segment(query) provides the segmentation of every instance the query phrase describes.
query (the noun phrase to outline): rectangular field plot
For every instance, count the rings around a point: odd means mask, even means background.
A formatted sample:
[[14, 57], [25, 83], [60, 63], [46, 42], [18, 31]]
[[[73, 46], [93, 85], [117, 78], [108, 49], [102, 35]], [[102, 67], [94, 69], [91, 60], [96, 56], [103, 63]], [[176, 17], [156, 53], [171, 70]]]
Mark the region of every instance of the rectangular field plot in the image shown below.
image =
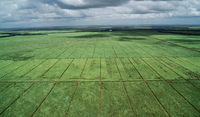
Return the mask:
[[144, 80], [160, 80], [161, 79], [159, 75], [145, 63], [142, 59], [138, 58], [129, 58], [129, 60], [130, 60], [132, 65], [135, 66], [135, 67], [140, 75], [141, 75]]
[[178, 75], [174, 72], [165, 66], [161, 63], [156, 60], [157, 59], [151, 58], [142, 58], [150, 67], [151, 65], [151, 69], [152, 68], [163, 78], [167, 80], [175, 79], [179, 79], [182, 77]]
[[199, 76], [193, 72], [180, 65], [175, 62], [170, 60], [171, 59], [163, 58], [158, 58], [155, 60], [159, 61], [167, 67], [172, 70], [177, 74], [181, 76], [182, 78], [187, 79], [198, 79]]
[[114, 50], [118, 58], [119, 57], [128, 57], [124, 50], [117, 44], [113, 43], [115, 44], [112, 44]]
[[183, 60], [180, 59], [182, 58], [168, 58], [172, 61], [173, 61], [179, 65], [180, 65], [184, 67], [194, 73], [200, 75], [200, 67], [188, 62], [189, 61]]
[[48, 68], [49, 70], [51, 66], [52, 67], [58, 60], [59, 59], [49, 59], [45, 61], [40, 65], [35, 68], [27, 74], [20, 79], [20, 80], [25, 81], [37, 81], [46, 71], [47, 73]]
[[88, 59], [85, 67], [83, 71], [83, 73], [81, 77], [81, 80], [84, 81], [99, 81], [100, 75], [100, 59]]
[[139, 54], [130, 47], [126, 45], [129, 43], [125, 42], [122, 42], [124, 43], [120, 42], [119, 44], [127, 55], [129, 57], [141, 57], [141, 55]]
[[91, 45], [90, 43], [81, 55], [81, 58], [92, 58], [94, 54], [95, 46], [95, 45], [91, 43]]
[[96, 43], [94, 52], [93, 57], [94, 58], [104, 58], [105, 57], [104, 54], [105, 54], [104, 47], [104, 43], [100, 42], [98, 43]]
[[103, 58], [105, 59], [101, 59], [101, 81], [120, 81], [121, 79], [120, 75], [117, 68], [115, 61], [113, 58], [105, 58], [107, 59]]
[[116, 63], [118, 67], [120, 73], [123, 81], [129, 81], [138, 80], [142, 80], [139, 74], [135, 68], [131, 63], [128, 58], [119, 58], [121, 59], [116, 58], [115, 61], [116, 59]]
[[6, 75], [15, 70], [18, 69], [29, 62], [32, 62], [30, 61], [15, 61], [17, 62], [12, 62], [14, 63], [10, 64], [7, 66], [1, 69], [0, 70], [0, 78], [5, 76]]
[[[53, 86], [55, 84], [51, 83], [36, 83], [29, 89], [18, 99], [7, 109], [6, 110], [2, 115], [3, 116], [31, 116], [46, 96], [49, 92]], [[26, 85], [28, 85], [27, 83]]]
[[[0, 92], [0, 104], [1, 102], [0, 107], [0, 114], [1, 114], [9, 108], [9, 106], [19, 98], [21, 94], [30, 87], [32, 83], [16, 83], [10, 86], [10, 87], [5, 89], [4, 91]], [[13, 114], [15, 113], [11, 113], [9, 114]]]
[[74, 59], [60, 59], [49, 71], [44, 74], [40, 80], [45, 81], [49, 81], [49, 82], [53, 81], [57, 81], [62, 75], [64, 71], [65, 72], [68, 67], [72, 61]]
[[180, 80], [182, 81], [172, 81], [170, 82], [171, 84], [177, 91], [178, 92], [182, 95], [185, 99], [186, 100], [190, 103], [190, 105], [195, 107], [196, 109], [196, 110], [200, 111], [200, 97], [199, 99], [200, 94], [200, 90], [184, 80]]
[[135, 116], [143, 116], [145, 112], [146, 117], [147, 116], [158, 116], [167, 117], [166, 113], [165, 112], [160, 105], [156, 99], [150, 91], [146, 85], [143, 81], [137, 81], [133, 82], [124, 82], [129, 98], [135, 114]]
[[130, 105], [125, 91], [123, 86], [121, 82], [102, 82], [101, 85], [101, 116], [115, 116], [132, 117], [133, 115], [133, 113]]
[[67, 83], [58, 83], [54, 88], [47, 98], [38, 110], [34, 115], [34, 117], [38, 117], [42, 115], [43, 116], [60, 116], [65, 116], [67, 114], [68, 108], [73, 97], [73, 95], [75, 91], [77, 84], [77, 82], [69, 82]]
[[82, 116], [89, 116], [93, 117], [98, 116], [99, 112], [99, 94], [100, 96], [99, 87], [99, 83], [97, 82], [81, 82], [78, 86], [77, 90], [70, 107], [67, 116], [72, 117], [72, 116], [76, 117], [81, 115]]
[[71, 47], [68, 49], [63, 53], [60, 54], [62, 55], [60, 55], [56, 58], [61, 58], [66, 59], [71, 56], [71, 53], [72, 55], [75, 50], [76, 52], [77, 47], [73, 47], [75, 46]]
[[88, 59], [75, 59], [71, 64], [67, 70], [65, 72], [61, 78], [60, 81], [79, 81], [79, 79], [81, 76], [81, 74], [83, 70], [85, 63], [86, 65], [86, 60]]

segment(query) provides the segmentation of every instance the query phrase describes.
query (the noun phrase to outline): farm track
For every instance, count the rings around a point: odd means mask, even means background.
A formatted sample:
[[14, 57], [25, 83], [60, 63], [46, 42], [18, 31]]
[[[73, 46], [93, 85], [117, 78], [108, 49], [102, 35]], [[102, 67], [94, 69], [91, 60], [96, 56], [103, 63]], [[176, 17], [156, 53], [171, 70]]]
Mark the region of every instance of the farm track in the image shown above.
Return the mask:
[[[42, 52], [34, 53], [29, 53], [36, 56], [26, 61], [19, 61], [5, 60], [0, 60], [0, 84], [0, 101], [1, 105], [0, 116], [12, 116], [22, 114], [22, 116], [37, 116], [41, 115], [48, 116], [52, 115], [57, 116], [113, 116], [157, 116], [200, 116], [200, 105], [196, 102], [199, 102], [200, 90], [200, 56], [197, 54], [199, 51], [192, 53], [193, 49], [181, 46], [170, 42], [174, 47], [168, 50], [167, 46], [162, 43], [169, 43], [162, 40], [137, 33], [135, 36], [141, 36], [147, 40], [136, 40], [128, 42], [121, 42], [109, 37], [102, 37], [102, 42], [94, 37], [87, 40], [72, 42], [65, 46], [55, 46], [51, 50], [43, 49]], [[154, 42], [161, 42], [163, 45], [153, 45]], [[37, 86], [42, 88], [38, 91]], [[185, 48], [188, 51], [184, 54]], [[26, 103], [31, 105], [26, 107]], [[17, 92], [12, 94], [9, 92]], [[24, 86], [18, 84], [23, 84]]]

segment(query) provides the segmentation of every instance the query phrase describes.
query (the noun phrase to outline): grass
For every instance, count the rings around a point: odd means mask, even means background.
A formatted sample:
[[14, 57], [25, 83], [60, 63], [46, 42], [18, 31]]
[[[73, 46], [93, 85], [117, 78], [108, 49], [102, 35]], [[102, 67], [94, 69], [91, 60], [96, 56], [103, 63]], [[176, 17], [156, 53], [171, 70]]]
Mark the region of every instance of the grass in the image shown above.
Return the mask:
[[[5, 33], [13, 33], [18, 35], [7, 37], [0, 37], [0, 116], [19, 116], [23, 117], [28, 116], [67, 116], [71, 117], [78, 116], [84, 117], [93, 116], [128, 116], [126, 117], [136, 116], [200, 116], [199, 92], [200, 88], [200, 68], [199, 35], [187, 35], [163, 32], [152, 30], [148, 30], [153, 27], [142, 27], [147, 29], [145, 30], [136, 30], [143, 28], [138, 26], [132, 31], [121, 31], [119, 27], [115, 29], [120, 31], [104, 32], [106, 29], [112, 27], [104, 27], [84, 28], [71, 29], [53, 30], [35, 30], [2, 32]], [[30, 35], [39, 33], [46, 35]]]

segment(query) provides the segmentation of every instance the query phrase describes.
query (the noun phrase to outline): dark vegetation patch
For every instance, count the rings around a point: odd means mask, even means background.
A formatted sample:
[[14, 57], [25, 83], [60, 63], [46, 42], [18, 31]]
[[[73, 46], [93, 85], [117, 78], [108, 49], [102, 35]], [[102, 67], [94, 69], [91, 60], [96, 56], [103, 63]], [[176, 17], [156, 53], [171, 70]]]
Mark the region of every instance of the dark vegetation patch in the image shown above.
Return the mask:
[[1, 39], [2, 38], [6, 37], [19, 36], [26, 36], [39, 35], [46, 35], [48, 34], [40, 33], [0, 33], [0, 35], [2, 34], [4, 36], [0, 36]]
[[0, 56], [0, 60], [6, 60], [19, 61], [25, 61], [30, 59], [34, 57], [35, 56], [22, 56], [26, 54], [23, 54], [31, 51], [27, 51], [25, 52], [19, 52], [13, 53], [2, 55]]
[[136, 41], [141, 40], [147, 40], [144, 38], [138, 38], [130, 37], [132, 38], [126, 37], [121, 37], [116, 41], [127, 41], [138, 40]]
[[176, 34], [187, 35], [200, 35], [200, 30], [172, 30], [168, 31], [159, 31], [157, 32], [168, 33]]
[[194, 44], [200, 44], [200, 39], [198, 40], [191, 39], [193, 40], [189, 39], [168, 39], [165, 41], [169, 41], [177, 43], [181, 43]]
[[69, 36], [72, 38], [92, 38], [105, 37], [110, 37], [108, 35], [102, 34], [90, 34], [92, 35], [88, 35], [74, 36]]

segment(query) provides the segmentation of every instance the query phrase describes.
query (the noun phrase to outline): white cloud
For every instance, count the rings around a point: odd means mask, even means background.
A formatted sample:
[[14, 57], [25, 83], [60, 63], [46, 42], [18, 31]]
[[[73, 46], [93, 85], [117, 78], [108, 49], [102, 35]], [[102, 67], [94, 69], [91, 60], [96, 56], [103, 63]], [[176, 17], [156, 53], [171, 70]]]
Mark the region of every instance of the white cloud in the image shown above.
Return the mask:
[[132, 24], [132, 19], [135, 22], [149, 22], [151, 18], [152, 23], [157, 23], [158, 18], [160, 22], [165, 23], [169, 19], [173, 19], [169, 22], [179, 23], [179, 20], [182, 19], [181, 21], [187, 23], [189, 19], [194, 20], [198, 20], [200, 16], [200, 0], [185, 0], [181, 1], [163, 0], [162, 1], [158, 0], [147, 0], [149, 1], [141, 0], [82, 0], [1, 0], [0, 5], [0, 27], [9, 27], [22, 25], [27, 24], [31, 24], [37, 23], [42, 25], [44, 24], [48, 26], [48, 21], [50, 26], [51, 24], [58, 25], [64, 22], [69, 22], [64, 25], [89, 24], [93, 24], [91, 25], [102, 23], [109, 24], [115, 24], [119, 22], [127, 24], [128, 23]]

